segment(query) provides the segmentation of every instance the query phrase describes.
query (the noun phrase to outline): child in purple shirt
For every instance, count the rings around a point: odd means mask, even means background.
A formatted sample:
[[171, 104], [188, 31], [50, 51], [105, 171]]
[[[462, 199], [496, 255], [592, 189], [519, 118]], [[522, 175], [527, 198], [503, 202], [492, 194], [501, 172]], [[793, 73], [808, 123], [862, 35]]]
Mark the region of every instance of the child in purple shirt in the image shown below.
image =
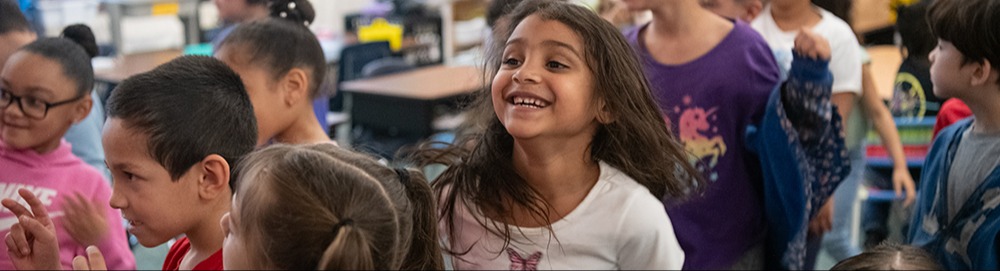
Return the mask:
[[[794, 248], [805, 241], [795, 239], [804, 229], [805, 219], [812, 216], [816, 205], [827, 197], [842, 175], [839, 162], [842, 155], [835, 144], [828, 144], [824, 150], [819, 142], [835, 142], [840, 131], [829, 102], [830, 82], [825, 60], [799, 62], [788, 83], [779, 86], [780, 76], [772, 51], [764, 40], [744, 22], [723, 19], [701, 8], [695, 0], [662, 1], [634, 0], [625, 2], [631, 10], [652, 10], [653, 22], [625, 31], [626, 37], [637, 50], [665, 119], [683, 143], [692, 163], [696, 164], [710, 182], [702, 196], [678, 205], [664, 199], [686, 257], [685, 269], [763, 268], [765, 255], [790, 254], [781, 258], [796, 259], [800, 253]], [[751, 138], [768, 113], [774, 110], [774, 103], [783, 112], [776, 115], [789, 117], [781, 125], [789, 137], [798, 137], [790, 152], [819, 158], [818, 153], [831, 154], [833, 163], [812, 168], [820, 163], [808, 158], [798, 159], [800, 178], [780, 178], [784, 173], [775, 171], [768, 164], [778, 163], [779, 159], [768, 159], [774, 153], [755, 150]], [[784, 185], [767, 179], [794, 182], [809, 191], [791, 189], [791, 194], [802, 193], [797, 210], [805, 211], [801, 217], [777, 219], [774, 200], [768, 197], [771, 187]], [[785, 94], [800, 89], [812, 91], [823, 99], [803, 99], [803, 95]], [[829, 58], [829, 46], [826, 54], [797, 55], [796, 60]], [[810, 119], [798, 111], [816, 112], [822, 119]], [[778, 171], [795, 171], [796, 163], [791, 161]], [[774, 224], [796, 224], [781, 233]], [[786, 235], [782, 242], [773, 242], [776, 235]], [[827, 180], [817, 185], [811, 185], [810, 180]], [[789, 107], [783, 110], [779, 100]], [[809, 50], [797, 53], [809, 54]]]

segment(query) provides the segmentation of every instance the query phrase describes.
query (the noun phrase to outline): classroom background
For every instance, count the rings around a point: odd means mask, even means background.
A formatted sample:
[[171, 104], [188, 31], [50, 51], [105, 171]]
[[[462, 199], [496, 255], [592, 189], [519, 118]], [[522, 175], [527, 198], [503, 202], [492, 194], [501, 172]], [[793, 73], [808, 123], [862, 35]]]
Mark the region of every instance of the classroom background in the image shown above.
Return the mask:
[[[462, 107], [482, 84], [480, 71], [482, 46], [489, 32], [485, 17], [487, 0], [311, 0], [317, 12], [316, 20], [309, 27], [320, 40], [330, 69], [325, 81], [324, 98], [316, 102], [316, 112], [331, 138], [343, 146], [351, 146], [375, 153], [390, 161], [399, 150], [428, 139], [450, 142], [454, 137], [453, 131], [465, 117]], [[132, 75], [148, 71], [159, 65], [184, 54], [211, 55], [211, 41], [221, 27], [216, 6], [209, 0], [20, 0], [38, 32], [46, 36], [56, 35], [67, 25], [83, 22], [94, 30], [101, 53], [93, 62], [100, 96], [105, 99], [118, 83]], [[867, 136], [866, 174], [854, 205], [851, 238], [857, 245], [866, 246], [886, 239], [900, 241], [909, 214], [898, 204], [883, 206], [899, 201], [890, 188], [878, 187], [890, 174], [893, 164], [874, 133]], [[903, 1], [879, 0], [841, 0], [851, 3], [850, 18], [846, 18], [871, 57], [871, 76], [886, 106], [906, 106], [906, 97], [893, 96], [899, 85], [897, 74], [904, 57], [892, 7]], [[919, 181], [919, 172], [930, 143], [934, 116], [898, 114], [895, 119], [914, 179]], [[170, 243], [154, 248], [145, 248], [132, 241], [139, 269], [159, 269]], [[862, 224], [872, 221], [860, 219], [865, 209], [878, 204], [885, 222], [874, 226]], [[827, 269], [836, 262], [822, 253], [817, 268]], [[603, 1], [590, 0], [580, 3], [599, 9]], [[634, 14], [637, 21], [643, 20], [643, 14]]]

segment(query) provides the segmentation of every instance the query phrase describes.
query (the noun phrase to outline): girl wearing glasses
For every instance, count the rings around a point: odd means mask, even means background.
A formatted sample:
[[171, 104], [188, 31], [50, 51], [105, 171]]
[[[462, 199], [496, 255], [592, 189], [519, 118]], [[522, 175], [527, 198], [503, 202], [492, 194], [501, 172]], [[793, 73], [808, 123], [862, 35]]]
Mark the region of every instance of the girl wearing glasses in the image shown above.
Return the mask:
[[[127, 243], [121, 223], [116, 223], [121, 215], [108, 204], [111, 190], [101, 173], [72, 154], [70, 145], [62, 139], [71, 125], [87, 117], [93, 104], [90, 94], [95, 80], [90, 58], [98, 52], [92, 33], [85, 25], [73, 25], [64, 31], [65, 38], [44, 38], [27, 45], [10, 56], [0, 72], [0, 189], [0, 198], [19, 198], [14, 193], [22, 187], [34, 193], [55, 217], [55, 228], [60, 246], [60, 262], [64, 268], [71, 268], [72, 256], [84, 254], [87, 246], [94, 245], [107, 252], [108, 267], [112, 269], [135, 269], [135, 263]], [[8, 227], [19, 219], [8, 211], [0, 212], [0, 235], [5, 235]], [[13, 269], [11, 255], [21, 255], [31, 251], [0, 253], [0, 269]], [[10, 231], [21, 231], [20, 227], [13, 227]]]

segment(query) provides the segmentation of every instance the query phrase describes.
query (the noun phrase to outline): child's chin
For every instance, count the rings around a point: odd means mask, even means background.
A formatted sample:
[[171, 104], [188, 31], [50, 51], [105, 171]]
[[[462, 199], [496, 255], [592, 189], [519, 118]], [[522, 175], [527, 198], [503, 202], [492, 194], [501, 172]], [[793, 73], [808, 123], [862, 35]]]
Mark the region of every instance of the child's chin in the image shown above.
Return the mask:
[[133, 232], [133, 234], [137, 239], [139, 244], [147, 248], [153, 248], [168, 242], [171, 238], [162, 238], [151, 236], [144, 234], [137, 234]]
[[32, 148], [34, 144], [26, 138], [20, 136], [3, 134], [4, 131], [0, 131], [0, 139], [7, 147], [11, 149], [20, 150]]

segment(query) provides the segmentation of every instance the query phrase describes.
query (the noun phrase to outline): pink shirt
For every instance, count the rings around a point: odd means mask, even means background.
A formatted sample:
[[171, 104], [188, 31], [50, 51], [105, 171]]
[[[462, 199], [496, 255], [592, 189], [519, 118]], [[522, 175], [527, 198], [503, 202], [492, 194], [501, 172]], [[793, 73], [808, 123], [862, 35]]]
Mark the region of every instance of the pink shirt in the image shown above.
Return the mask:
[[[70, 145], [64, 140], [57, 149], [49, 153], [40, 154], [32, 150], [15, 150], [0, 141], [0, 198], [10, 198], [23, 201], [16, 191], [21, 188], [28, 188], [44, 203], [55, 224], [60, 250], [60, 260], [64, 270], [72, 270], [72, 258], [78, 255], [86, 255], [85, 246], [78, 244], [65, 229], [63, 218], [63, 205], [67, 198], [79, 193], [92, 201], [101, 204], [97, 207], [105, 209], [109, 231], [104, 241], [98, 246], [104, 254], [109, 270], [134, 270], [136, 266], [133, 254], [129, 247], [119, 211], [111, 208], [109, 204], [111, 189], [108, 182], [101, 173], [72, 154]], [[16, 219], [8, 210], [0, 207], [0, 236], [5, 235]], [[5, 270], [15, 269], [7, 253], [0, 253], [0, 269]]]

